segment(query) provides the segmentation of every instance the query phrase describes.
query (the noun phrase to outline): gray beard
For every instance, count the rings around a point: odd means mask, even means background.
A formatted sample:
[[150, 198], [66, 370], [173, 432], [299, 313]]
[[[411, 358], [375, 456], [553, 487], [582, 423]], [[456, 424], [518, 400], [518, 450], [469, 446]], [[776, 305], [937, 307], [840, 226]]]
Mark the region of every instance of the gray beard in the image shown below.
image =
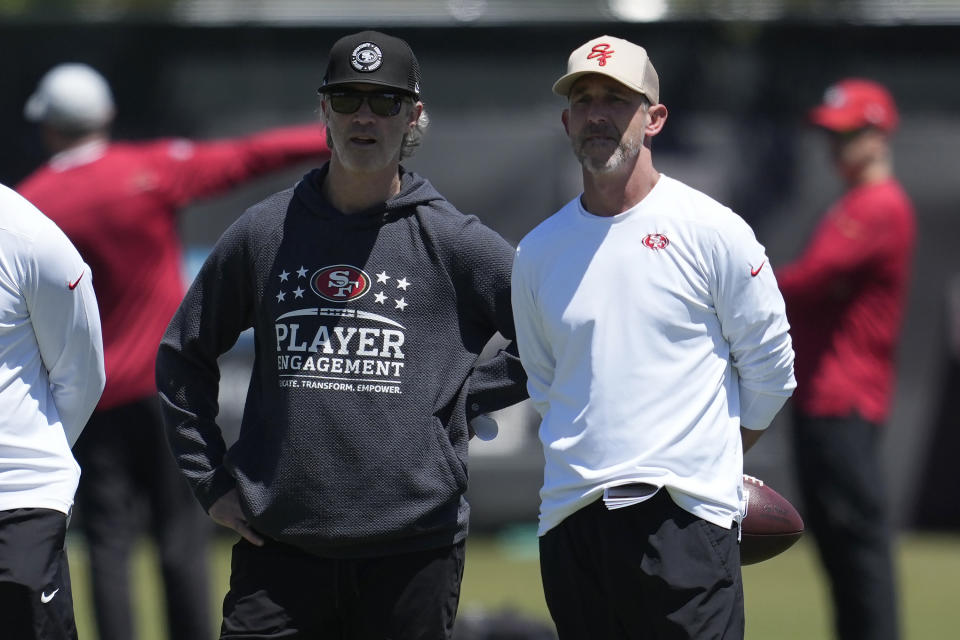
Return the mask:
[[574, 152], [584, 169], [595, 174], [611, 173], [621, 168], [638, 157], [643, 141], [642, 140], [634, 142], [621, 140], [614, 152], [609, 157], [602, 159], [587, 155], [580, 149], [575, 147]]
[[359, 161], [340, 145], [338, 139], [329, 133], [329, 129], [327, 129], [327, 138], [328, 146], [337, 157], [342, 166], [350, 171], [359, 173], [377, 171], [384, 168], [392, 161], [391, 158], [383, 157], [371, 158], [365, 161]]

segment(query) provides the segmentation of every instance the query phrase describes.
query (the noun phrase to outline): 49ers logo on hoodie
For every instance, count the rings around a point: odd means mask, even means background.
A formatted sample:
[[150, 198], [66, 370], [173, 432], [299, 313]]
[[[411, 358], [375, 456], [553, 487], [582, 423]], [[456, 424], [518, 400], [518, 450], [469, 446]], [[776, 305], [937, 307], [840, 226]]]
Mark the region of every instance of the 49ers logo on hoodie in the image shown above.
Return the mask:
[[[315, 268], [301, 264], [297, 269], [283, 269], [272, 277], [268, 295], [277, 302], [271, 305], [275, 313], [276, 369], [279, 388], [358, 393], [401, 394], [406, 365], [405, 334], [407, 329], [401, 320], [414, 314], [408, 311], [417, 295], [415, 283], [399, 272], [389, 272], [384, 267], [372, 278], [365, 270], [349, 264], [337, 264]], [[324, 301], [319, 304], [311, 292]], [[364, 297], [373, 288], [372, 296]]]
[[310, 283], [311, 289], [322, 299], [333, 302], [346, 302], [358, 299], [368, 292], [371, 286], [371, 279], [363, 270], [350, 265], [342, 264], [323, 268], [317, 271], [311, 276]]

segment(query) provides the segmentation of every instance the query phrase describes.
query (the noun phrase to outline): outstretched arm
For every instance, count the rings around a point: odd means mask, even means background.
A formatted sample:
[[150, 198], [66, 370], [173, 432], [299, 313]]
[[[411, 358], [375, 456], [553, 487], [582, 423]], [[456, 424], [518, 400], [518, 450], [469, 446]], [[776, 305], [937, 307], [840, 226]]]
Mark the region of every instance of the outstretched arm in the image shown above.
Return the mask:
[[290, 167], [306, 161], [321, 163], [329, 158], [330, 152], [326, 142], [326, 131], [319, 122], [267, 130], [245, 137], [208, 141], [196, 141], [181, 139], [168, 140], [159, 148], [156, 162], [161, 163], [165, 170], [158, 172], [163, 182], [160, 188], [173, 208], [179, 208], [197, 199], [221, 193], [227, 189], [274, 171]]

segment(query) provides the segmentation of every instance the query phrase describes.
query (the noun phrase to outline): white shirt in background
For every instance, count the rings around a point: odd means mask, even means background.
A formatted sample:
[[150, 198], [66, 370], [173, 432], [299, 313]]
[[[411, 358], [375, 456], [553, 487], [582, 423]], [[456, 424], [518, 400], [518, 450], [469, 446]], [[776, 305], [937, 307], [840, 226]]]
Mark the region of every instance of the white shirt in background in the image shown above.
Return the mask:
[[0, 185], [0, 511], [21, 508], [48, 508], [69, 514], [80, 473], [70, 450], [99, 400], [105, 380], [100, 322], [90, 269], [61, 230], [26, 200], [7, 187]]

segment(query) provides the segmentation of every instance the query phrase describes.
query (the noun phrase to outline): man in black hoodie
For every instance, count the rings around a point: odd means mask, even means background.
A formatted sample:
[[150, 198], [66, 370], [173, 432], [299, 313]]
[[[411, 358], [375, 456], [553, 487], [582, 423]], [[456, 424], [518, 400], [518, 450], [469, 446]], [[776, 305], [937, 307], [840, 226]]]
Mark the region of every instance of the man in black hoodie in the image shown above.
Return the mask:
[[[278, 193], [249, 209], [218, 241], [169, 326], [158, 354], [157, 375], [171, 447], [201, 504], [213, 519], [242, 535], [234, 548], [230, 589], [225, 599], [221, 638], [328, 637], [365, 639], [449, 638], [458, 603], [469, 508], [464, 498], [470, 420], [525, 398], [525, 376], [514, 352], [503, 351], [479, 365], [477, 356], [497, 331], [512, 341], [514, 332], [510, 300], [511, 245], [473, 216], [462, 215], [424, 179], [399, 165], [419, 142], [425, 126], [418, 62], [406, 41], [368, 30], [335, 42], [319, 94], [332, 155], [328, 164], [307, 174], [293, 189]], [[216, 421], [219, 372], [217, 360], [249, 326], [254, 330], [256, 353], [239, 438], [228, 450]]]

